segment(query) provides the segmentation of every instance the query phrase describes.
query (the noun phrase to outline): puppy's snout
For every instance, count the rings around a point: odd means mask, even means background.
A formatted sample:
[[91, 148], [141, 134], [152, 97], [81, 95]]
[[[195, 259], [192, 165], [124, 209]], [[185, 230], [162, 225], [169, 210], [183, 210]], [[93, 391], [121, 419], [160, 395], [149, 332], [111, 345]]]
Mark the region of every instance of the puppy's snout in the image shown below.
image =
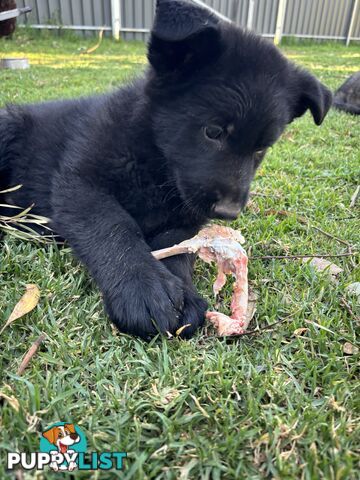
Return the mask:
[[241, 209], [240, 205], [238, 203], [234, 203], [226, 201], [224, 201], [217, 203], [216, 206], [215, 205], [214, 210], [215, 217], [219, 219], [230, 220], [235, 220], [239, 216]]
[[79, 435], [75, 433], [71, 433], [70, 436], [71, 439], [75, 441], [76, 440], [78, 440], [79, 436]]

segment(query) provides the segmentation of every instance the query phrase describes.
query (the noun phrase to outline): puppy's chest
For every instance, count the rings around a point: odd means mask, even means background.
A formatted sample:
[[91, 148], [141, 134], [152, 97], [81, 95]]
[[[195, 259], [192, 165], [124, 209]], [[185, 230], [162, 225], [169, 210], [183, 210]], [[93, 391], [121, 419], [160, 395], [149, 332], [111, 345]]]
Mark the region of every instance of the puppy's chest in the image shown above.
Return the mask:
[[118, 177], [117, 189], [116, 195], [122, 205], [136, 220], [144, 232], [149, 233], [161, 229], [162, 226], [168, 226], [173, 223], [177, 224], [181, 216], [181, 206], [182, 202], [174, 186], [164, 186], [165, 179], [161, 173], [160, 169], [155, 167], [149, 167], [149, 165], [128, 161], [122, 165], [121, 172], [121, 178]]

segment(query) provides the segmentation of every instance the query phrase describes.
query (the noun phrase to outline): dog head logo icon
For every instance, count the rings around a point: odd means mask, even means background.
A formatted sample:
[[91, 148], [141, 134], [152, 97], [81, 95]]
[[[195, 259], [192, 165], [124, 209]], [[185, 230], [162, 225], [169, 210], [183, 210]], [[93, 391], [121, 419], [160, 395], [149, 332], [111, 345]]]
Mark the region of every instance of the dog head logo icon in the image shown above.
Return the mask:
[[86, 451], [86, 440], [84, 435], [78, 427], [70, 423], [61, 423], [63, 422], [55, 424], [43, 432], [40, 444], [40, 450], [43, 452], [51, 453], [53, 460], [50, 465], [50, 466], [54, 471], [63, 470], [73, 471], [78, 468], [77, 461], [78, 453]]

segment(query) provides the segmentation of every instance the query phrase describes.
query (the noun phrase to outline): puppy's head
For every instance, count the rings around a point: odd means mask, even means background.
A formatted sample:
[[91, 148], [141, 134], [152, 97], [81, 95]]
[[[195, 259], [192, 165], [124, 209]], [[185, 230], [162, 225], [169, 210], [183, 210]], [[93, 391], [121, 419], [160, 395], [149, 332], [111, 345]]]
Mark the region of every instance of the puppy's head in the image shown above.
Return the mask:
[[191, 210], [206, 217], [234, 219], [247, 202], [251, 182], [268, 148], [275, 143], [289, 123], [309, 110], [316, 124], [321, 125], [332, 103], [332, 93], [311, 75], [291, 64], [271, 42], [222, 21], [209, 11], [196, 5], [189, 0], [157, 0], [157, 12], [149, 46], [148, 56], [151, 66], [148, 89], [154, 112], [154, 129], [157, 143], [167, 159], [174, 180], [184, 200]]
[[43, 433], [43, 437], [47, 439], [50, 443], [58, 447], [58, 450], [62, 453], [66, 452], [68, 447], [80, 441], [80, 437], [76, 432], [74, 424], [66, 424], [62, 426], [55, 426], [48, 430]]

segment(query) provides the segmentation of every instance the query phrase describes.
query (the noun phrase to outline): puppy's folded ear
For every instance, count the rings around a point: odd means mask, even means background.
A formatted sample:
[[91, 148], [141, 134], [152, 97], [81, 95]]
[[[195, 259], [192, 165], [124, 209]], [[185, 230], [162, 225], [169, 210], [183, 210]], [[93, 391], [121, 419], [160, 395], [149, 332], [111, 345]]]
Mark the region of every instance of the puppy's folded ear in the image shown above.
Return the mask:
[[43, 432], [42, 436], [48, 440], [50, 444], [55, 444], [56, 438], [56, 427], [51, 428], [51, 429], [44, 432]]
[[220, 20], [208, 10], [198, 6], [187, 0], [158, 0], [156, 14], [148, 51], [148, 57], [151, 64], [158, 73], [171, 73], [191, 71], [195, 65], [197, 69], [218, 56], [220, 49], [220, 34], [218, 26]]
[[331, 91], [317, 80], [313, 75], [305, 71], [296, 69], [295, 74], [294, 88], [292, 90], [293, 99], [292, 112], [292, 120], [303, 115], [308, 109], [310, 110], [316, 125], [321, 125], [332, 104], [333, 99]]

